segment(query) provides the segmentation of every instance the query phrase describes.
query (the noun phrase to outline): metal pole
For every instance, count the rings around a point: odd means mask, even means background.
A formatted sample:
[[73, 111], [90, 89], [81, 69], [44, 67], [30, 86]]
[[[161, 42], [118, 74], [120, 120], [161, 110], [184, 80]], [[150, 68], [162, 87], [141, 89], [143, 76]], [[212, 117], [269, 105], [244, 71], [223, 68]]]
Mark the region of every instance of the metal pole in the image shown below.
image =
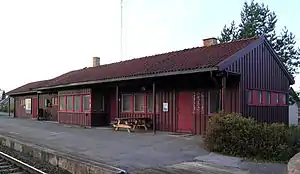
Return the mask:
[[123, 0], [120, 0], [121, 9], [120, 22], [120, 31], [121, 29], [120, 34], [120, 59], [121, 59], [120, 61], [124, 60], [123, 59]]
[[8, 106], [9, 118], [10, 116], [10, 97], [8, 95]]
[[119, 118], [119, 110], [120, 109], [119, 105], [120, 107], [119, 102], [119, 87], [120, 86], [116, 85], [116, 112], [117, 116], [116, 114], [117, 118]]

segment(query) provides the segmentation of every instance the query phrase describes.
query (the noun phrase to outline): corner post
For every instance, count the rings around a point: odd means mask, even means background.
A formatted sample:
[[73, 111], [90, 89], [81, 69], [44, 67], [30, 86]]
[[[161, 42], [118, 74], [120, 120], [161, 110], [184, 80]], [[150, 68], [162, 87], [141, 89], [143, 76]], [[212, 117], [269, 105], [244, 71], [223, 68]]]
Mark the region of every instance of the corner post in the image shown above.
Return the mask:
[[117, 116], [116, 114], [117, 118], [119, 118], [119, 107], [120, 109], [119, 104], [119, 87], [120, 86], [116, 85], [116, 112]]
[[8, 113], [10, 118], [10, 105], [11, 99], [10, 101], [10, 96], [8, 96]]
[[37, 113], [38, 115], [37, 120], [39, 116], [40, 102], [39, 100], [41, 99], [39, 99], [40, 97], [39, 93], [40, 93], [38, 90], [37, 95]]
[[222, 81], [221, 96], [221, 109], [220, 109], [223, 113], [225, 110], [225, 105], [226, 91], [226, 76], [224, 76], [222, 77]]
[[156, 131], [156, 91], [155, 86], [156, 88], [155, 82], [153, 82], [152, 87], [153, 92], [152, 90], [153, 96], [153, 122], [152, 120], [153, 128], [153, 132], [155, 135]]

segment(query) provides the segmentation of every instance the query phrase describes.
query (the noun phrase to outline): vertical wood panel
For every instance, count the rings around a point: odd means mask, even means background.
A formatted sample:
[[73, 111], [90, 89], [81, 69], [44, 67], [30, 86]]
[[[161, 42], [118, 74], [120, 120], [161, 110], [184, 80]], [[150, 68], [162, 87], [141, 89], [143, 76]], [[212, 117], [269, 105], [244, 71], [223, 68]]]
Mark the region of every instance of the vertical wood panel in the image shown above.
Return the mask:
[[288, 93], [289, 87], [289, 81], [273, 57], [269, 50], [264, 43], [263, 43], [250, 51], [246, 54], [240, 59], [239, 58], [240, 64], [238, 69], [234, 68], [236, 64], [232, 64], [230, 69], [232, 69], [241, 74], [239, 91], [240, 111], [244, 116], [251, 116], [260, 121], [265, 122], [273, 123], [274, 122], [281, 122], [288, 123], [288, 106], [268, 107], [248, 106], [246, 102], [247, 100], [247, 89], [261, 90]]

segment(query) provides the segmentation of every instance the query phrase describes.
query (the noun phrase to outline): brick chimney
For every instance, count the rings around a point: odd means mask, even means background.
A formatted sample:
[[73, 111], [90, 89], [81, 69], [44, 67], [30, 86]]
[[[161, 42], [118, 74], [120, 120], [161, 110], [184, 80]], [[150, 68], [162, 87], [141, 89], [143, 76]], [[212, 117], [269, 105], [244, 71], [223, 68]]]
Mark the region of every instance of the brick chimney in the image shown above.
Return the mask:
[[100, 64], [100, 57], [93, 57], [93, 67], [99, 66]]
[[203, 39], [203, 45], [205, 46], [209, 46], [218, 44], [217, 39], [213, 37], [211, 38]]

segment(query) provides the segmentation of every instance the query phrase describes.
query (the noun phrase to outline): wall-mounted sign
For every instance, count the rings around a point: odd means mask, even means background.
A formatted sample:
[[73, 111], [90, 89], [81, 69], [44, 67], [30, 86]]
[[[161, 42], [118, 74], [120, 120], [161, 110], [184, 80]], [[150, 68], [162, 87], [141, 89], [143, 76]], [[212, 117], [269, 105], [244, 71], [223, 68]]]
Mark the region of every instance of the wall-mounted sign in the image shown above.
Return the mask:
[[164, 112], [168, 112], [168, 103], [163, 103], [163, 110]]

